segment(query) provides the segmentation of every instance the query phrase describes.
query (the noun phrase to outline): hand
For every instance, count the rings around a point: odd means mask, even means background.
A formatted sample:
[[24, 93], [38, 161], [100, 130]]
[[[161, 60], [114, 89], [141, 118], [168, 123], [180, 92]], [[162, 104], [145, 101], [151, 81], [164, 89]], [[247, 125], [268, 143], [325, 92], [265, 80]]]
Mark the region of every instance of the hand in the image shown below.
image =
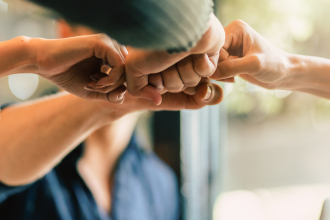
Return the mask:
[[223, 49], [221, 49], [219, 61], [215, 74], [210, 78], [218, 80], [226, 81], [230, 82], [234, 79], [231, 77], [239, 76], [251, 83], [269, 89], [273, 89], [280, 88], [285, 89], [285, 83], [287, 79], [290, 65], [289, 55], [285, 52], [277, 48], [271, 44], [260, 35], [247, 24], [242, 21], [234, 21], [225, 28], [226, 38]]
[[107, 120], [102, 119], [103, 122], [106, 123], [112, 122], [117, 119], [129, 113], [143, 110], [147, 110], [158, 111], [165, 110], [176, 111], [184, 109], [198, 109], [202, 108], [207, 105], [215, 105], [221, 102], [223, 98], [223, 94], [222, 90], [218, 85], [213, 83], [208, 83], [206, 79], [204, 82], [194, 88], [192, 88], [188, 91], [177, 93], [167, 93], [162, 95], [163, 102], [159, 105], [156, 105], [149, 101], [145, 99], [140, 98], [136, 98], [129, 94], [125, 95], [125, 99], [121, 105], [115, 105], [111, 103], [99, 102], [95, 102], [95, 104], [102, 108], [101, 112], [102, 112], [109, 116]]
[[164, 87], [167, 91], [176, 92], [180, 91], [185, 87], [197, 85], [202, 77], [207, 77], [212, 75], [216, 69], [220, 49], [224, 42], [224, 34], [223, 29], [218, 19], [212, 14], [208, 31], [204, 34], [202, 38], [191, 51], [178, 54], [169, 54], [164, 51], [149, 51], [137, 49], [130, 49], [126, 61], [126, 77], [128, 88], [128, 92], [133, 96], [147, 99], [156, 104], [160, 104], [162, 100], [160, 92]]
[[[120, 86], [125, 82], [124, 69], [124, 61], [119, 51], [116, 50], [110, 38], [103, 34], [77, 37], [55, 40], [36, 39], [31, 41], [37, 49], [36, 54], [36, 61], [38, 69], [38, 74], [50, 80], [65, 90], [73, 94], [86, 99], [108, 101], [116, 103], [122, 102], [125, 87]], [[108, 76], [101, 72], [101, 66], [103, 62], [108, 63], [112, 68]], [[91, 80], [96, 78], [91, 76], [102, 75], [102, 80], [95, 79], [100, 82], [91, 82]]]
[[210, 76], [215, 72], [219, 56], [219, 51], [211, 54], [205, 54], [191, 55], [185, 58], [174, 65], [165, 70], [160, 73], [154, 74], [150, 74], [148, 77], [148, 84], [156, 88], [162, 94], [167, 92], [176, 93], [183, 91], [187, 88], [193, 88], [198, 85], [201, 81], [201, 79]]

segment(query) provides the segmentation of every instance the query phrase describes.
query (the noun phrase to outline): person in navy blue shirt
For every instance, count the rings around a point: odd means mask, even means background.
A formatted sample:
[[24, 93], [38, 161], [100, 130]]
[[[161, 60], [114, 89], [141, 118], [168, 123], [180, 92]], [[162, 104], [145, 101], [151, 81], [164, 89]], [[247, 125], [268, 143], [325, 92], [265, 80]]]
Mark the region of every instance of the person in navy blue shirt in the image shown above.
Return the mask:
[[[185, 93], [167, 93], [163, 95], [163, 102], [158, 107], [148, 100], [135, 98], [127, 94], [124, 102], [120, 104], [98, 101], [90, 101], [65, 93], [61, 93], [30, 102], [7, 106], [2, 109], [0, 125], [0, 219], [10, 220], [31, 219], [53, 219], [72, 220], [76, 219], [153, 220], [174, 220], [179, 218], [179, 191], [177, 181], [172, 171], [150, 150], [146, 150], [140, 140], [139, 136], [134, 135], [134, 128], [142, 110], [169, 110], [196, 109], [220, 102], [222, 96], [220, 88], [214, 84], [206, 82], [197, 86], [195, 90], [189, 95]], [[61, 37], [67, 37], [93, 33], [89, 29], [79, 26], [72, 27], [64, 22], [60, 22], [59, 27]]]

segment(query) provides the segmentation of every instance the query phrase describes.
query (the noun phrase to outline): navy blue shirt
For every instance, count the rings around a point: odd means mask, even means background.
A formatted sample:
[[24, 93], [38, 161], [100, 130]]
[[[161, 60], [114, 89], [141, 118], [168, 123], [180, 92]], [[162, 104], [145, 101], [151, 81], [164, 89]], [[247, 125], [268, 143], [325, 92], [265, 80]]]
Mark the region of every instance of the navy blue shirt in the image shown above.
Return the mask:
[[100, 208], [96, 203], [91, 192], [77, 171], [76, 166], [77, 161], [82, 153], [83, 145], [81, 145], [74, 150], [67, 156], [52, 170], [42, 178], [31, 184], [17, 187], [11, 187], [0, 183], [0, 219], [3, 220], [72, 220], [95, 220], [175, 220], [179, 218], [179, 198], [177, 181], [173, 172], [153, 153], [142, 150], [137, 144], [133, 135], [132, 140], [121, 156], [117, 165], [114, 178], [114, 185], [112, 191], [112, 210], [110, 215]]

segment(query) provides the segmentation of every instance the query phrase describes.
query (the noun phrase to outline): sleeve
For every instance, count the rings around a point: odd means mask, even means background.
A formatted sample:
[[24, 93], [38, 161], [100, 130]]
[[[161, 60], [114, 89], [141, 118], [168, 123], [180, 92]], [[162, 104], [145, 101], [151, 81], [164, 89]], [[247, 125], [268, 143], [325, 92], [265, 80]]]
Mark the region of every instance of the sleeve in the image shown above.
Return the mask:
[[68, 0], [64, 1], [54, 0], [29, 0], [53, 10], [69, 21], [82, 24], [90, 27], [98, 31], [105, 33], [122, 44], [138, 48], [165, 50], [172, 52], [177, 52], [186, 51], [195, 46], [198, 41], [206, 31], [208, 22], [213, 11], [213, 0], [113, 0]]
[[7, 198], [11, 196], [19, 193], [22, 192], [31, 186], [31, 184], [19, 186], [13, 186], [15, 187], [9, 186], [8, 186], [0, 182], [0, 204], [4, 202]]

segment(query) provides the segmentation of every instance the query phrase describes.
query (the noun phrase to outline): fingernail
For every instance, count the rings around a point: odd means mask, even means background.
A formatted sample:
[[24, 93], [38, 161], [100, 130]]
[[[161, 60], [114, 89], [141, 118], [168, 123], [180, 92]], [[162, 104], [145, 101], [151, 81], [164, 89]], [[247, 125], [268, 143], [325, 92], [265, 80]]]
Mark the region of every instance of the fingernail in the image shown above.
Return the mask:
[[100, 89], [105, 87], [107, 87], [102, 85], [98, 85], [94, 87], [97, 89]]
[[97, 82], [95, 81], [98, 81], [97, 77], [96, 79], [95, 76], [91, 75], [90, 77], [93, 81]]
[[204, 98], [204, 100], [209, 100], [211, 98], [212, 94], [212, 90], [213, 90], [211, 86], [209, 84], [208, 87], [207, 92]]
[[104, 63], [101, 67], [101, 72], [106, 74], [109, 75], [109, 74], [112, 69], [109, 65], [105, 64]]
[[95, 91], [95, 89], [94, 88], [89, 86], [85, 86], [84, 89], [90, 91]]

